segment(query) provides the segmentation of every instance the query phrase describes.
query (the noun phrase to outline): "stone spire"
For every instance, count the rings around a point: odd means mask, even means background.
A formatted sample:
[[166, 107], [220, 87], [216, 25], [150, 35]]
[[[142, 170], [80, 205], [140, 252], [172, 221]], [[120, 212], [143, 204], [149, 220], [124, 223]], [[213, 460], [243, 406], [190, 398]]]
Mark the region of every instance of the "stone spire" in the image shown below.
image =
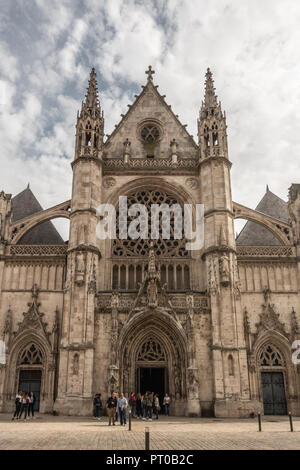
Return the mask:
[[217, 99], [211, 70], [208, 68], [206, 73], [205, 90], [204, 102], [202, 102], [198, 124], [198, 132], [200, 155], [201, 159], [220, 156], [223, 157], [228, 158], [227, 138], [226, 129], [226, 115], [222, 113], [221, 104]]
[[81, 119], [82, 118], [89, 116], [95, 119], [101, 117], [101, 110], [98, 93], [98, 87], [96, 77], [96, 72], [93, 66], [90, 73], [89, 85], [87, 89], [87, 93], [85, 97], [85, 101], [82, 103], [82, 107], [80, 115]]
[[104, 119], [99, 100], [98, 93], [98, 89], [95, 68], [91, 69], [89, 83], [85, 99], [82, 103], [82, 106], [80, 114], [78, 112], [76, 130], [76, 138], [75, 159], [84, 155], [91, 155], [98, 157], [98, 153], [102, 148], [104, 132]]
[[214, 83], [211, 70], [208, 68], [206, 73], [205, 90], [204, 107], [207, 108], [217, 107], [218, 106], [217, 99], [217, 95], [215, 94], [215, 90]]

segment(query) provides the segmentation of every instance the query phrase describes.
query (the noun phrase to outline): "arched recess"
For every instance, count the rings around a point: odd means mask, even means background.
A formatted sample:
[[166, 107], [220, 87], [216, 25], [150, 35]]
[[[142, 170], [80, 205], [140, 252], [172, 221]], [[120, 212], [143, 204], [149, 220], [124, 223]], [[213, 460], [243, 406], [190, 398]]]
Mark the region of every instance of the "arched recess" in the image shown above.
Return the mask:
[[[41, 370], [40, 409], [41, 412], [48, 412], [52, 411], [53, 403], [56, 365], [55, 358], [51, 350], [51, 347], [47, 340], [33, 329], [30, 329], [25, 331], [17, 337], [10, 347], [7, 368], [7, 372], [5, 382], [5, 401], [8, 412], [8, 407], [13, 401], [19, 385], [20, 370]], [[23, 361], [22, 354], [33, 344], [36, 350], [40, 352], [40, 356], [41, 360], [36, 363], [27, 363]]]
[[59, 205], [37, 213], [25, 218], [18, 221], [10, 225], [10, 239], [12, 244], [17, 244], [21, 239], [24, 235], [37, 226], [52, 219], [63, 218], [70, 219], [71, 201], [67, 201]]
[[120, 378], [120, 387], [126, 394], [136, 390], [137, 382], [137, 368], [141, 365], [139, 354], [143, 345], [150, 340], [156, 342], [164, 353], [164, 360], [159, 360], [149, 361], [147, 367], [166, 367], [167, 371], [167, 382], [166, 387], [173, 400], [178, 400], [185, 399], [187, 395], [186, 385], [186, 373], [188, 361], [187, 350], [187, 339], [184, 331], [181, 325], [172, 317], [168, 314], [157, 309], [152, 311], [144, 312], [135, 315], [123, 328], [120, 335], [119, 350]]
[[[193, 211], [193, 221], [195, 221], [195, 212], [196, 202], [190, 193], [180, 185], [170, 183], [162, 178], [144, 177], [146, 178], [136, 178], [116, 189], [110, 194], [105, 203], [112, 204], [118, 211], [119, 196], [127, 196], [129, 202], [131, 197], [141, 192], [158, 191], [176, 199], [183, 209], [184, 204], [191, 204]], [[124, 245], [136, 244], [143, 245], [144, 252], [141, 256], [141, 251], [135, 252], [135, 247], [130, 251], [136, 253], [129, 256], [125, 255], [121, 249], [121, 246], [115, 247], [116, 244], [121, 245], [122, 241], [119, 243], [114, 243], [114, 240], [106, 239], [103, 243], [101, 250], [103, 259], [109, 259], [114, 258], [118, 262], [111, 265], [108, 262], [105, 267], [104, 285], [103, 289], [111, 289], [112, 284], [117, 288], [116, 280], [118, 276], [113, 274], [113, 265], [117, 271], [117, 264], [121, 268], [122, 261], [127, 258], [127, 263], [131, 256], [135, 259], [136, 269], [139, 265], [143, 266], [143, 263], [147, 256], [148, 252], [148, 240], [144, 243], [137, 243], [140, 241], [125, 240]], [[194, 267], [192, 260], [196, 256], [196, 252], [192, 251], [188, 251], [187, 257], [191, 259], [191, 263], [186, 265], [190, 272], [190, 276], [186, 276], [186, 284], [190, 278], [192, 279], [192, 271]], [[183, 246], [185, 246], [185, 241], [183, 237], [183, 240], [176, 240], [178, 247], [178, 251], [183, 252]], [[175, 263], [176, 253], [171, 256], [165, 254], [164, 259], [169, 259], [171, 263]], [[165, 241], [159, 240], [158, 245], [163, 246], [169, 243], [173, 246], [173, 239]], [[138, 272], [134, 277], [134, 289], [137, 289], [137, 282]], [[115, 255], [118, 248], [120, 256]], [[180, 255], [179, 259], [183, 261], [184, 257]], [[150, 229], [148, 235], [149, 239], [151, 235]], [[157, 254], [159, 257], [163, 258], [163, 255]], [[129, 251], [125, 248], [126, 254]], [[157, 204], [161, 203], [158, 199]], [[184, 222], [181, 226], [184, 227]], [[181, 268], [184, 269], [184, 264]]]
[[262, 373], [270, 372], [271, 373], [282, 373], [284, 381], [284, 389], [287, 407], [291, 408], [293, 399], [294, 400], [298, 401], [296, 370], [291, 360], [291, 345], [286, 337], [274, 330], [269, 330], [259, 337], [254, 348], [255, 367], [257, 378], [256, 385], [257, 383], [257, 396], [260, 402], [263, 403], [263, 394]]

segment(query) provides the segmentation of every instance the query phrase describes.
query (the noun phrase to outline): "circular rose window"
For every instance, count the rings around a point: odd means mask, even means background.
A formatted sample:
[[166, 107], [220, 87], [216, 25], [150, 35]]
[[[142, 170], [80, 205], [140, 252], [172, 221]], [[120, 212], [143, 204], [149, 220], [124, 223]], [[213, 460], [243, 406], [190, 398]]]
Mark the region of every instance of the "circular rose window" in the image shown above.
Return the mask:
[[153, 144], [157, 142], [160, 136], [160, 134], [159, 130], [157, 126], [153, 124], [148, 124], [144, 126], [143, 125], [141, 132], [141, 136], [144, 142], [148, 144]]

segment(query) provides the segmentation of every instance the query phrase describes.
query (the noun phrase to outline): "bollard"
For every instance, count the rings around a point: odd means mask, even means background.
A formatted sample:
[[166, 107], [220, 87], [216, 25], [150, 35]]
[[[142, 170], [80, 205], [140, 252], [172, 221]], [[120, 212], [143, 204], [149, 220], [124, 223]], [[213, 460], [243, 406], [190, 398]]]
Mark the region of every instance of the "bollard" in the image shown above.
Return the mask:
[[132, 420], [131, 419], [131, 410], [129, 410], [129, 431], [131, 431]]
[[289, 416], [290, 426], [290, 431], [293, 432], [294, 431], [293, 428], [293, 423], [292, 416], [291, 412], [289, 412]]
[[145, 427], [145, 450], [150, 450], [150, 438], [149, 427]]
[[262, 414], [258, 413], [258, 431], [261, 432], [262, 431], [261, 424], [261, 415]]

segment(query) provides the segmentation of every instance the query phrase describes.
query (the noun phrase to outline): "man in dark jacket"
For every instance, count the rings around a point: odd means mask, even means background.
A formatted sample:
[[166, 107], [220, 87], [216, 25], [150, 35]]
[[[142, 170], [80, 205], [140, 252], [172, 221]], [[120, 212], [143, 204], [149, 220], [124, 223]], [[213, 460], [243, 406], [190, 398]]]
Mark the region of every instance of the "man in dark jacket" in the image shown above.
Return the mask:
[[100, 420], [100, 412], [102, 408], [102, 405], [101, 394], [96, 394], [94, 398], [93, 405], [94, 403], [94, 419], [96, 419]]
[[107, 401], [107, 405], [109, 421], [109, 427], [111, 424], [111, 420], [113, 423], [114, 426], [115, 424], [115, 414], [117, 405], [117, 401], [116, 394], [112, 392], [111, 396], [109, 397]]

